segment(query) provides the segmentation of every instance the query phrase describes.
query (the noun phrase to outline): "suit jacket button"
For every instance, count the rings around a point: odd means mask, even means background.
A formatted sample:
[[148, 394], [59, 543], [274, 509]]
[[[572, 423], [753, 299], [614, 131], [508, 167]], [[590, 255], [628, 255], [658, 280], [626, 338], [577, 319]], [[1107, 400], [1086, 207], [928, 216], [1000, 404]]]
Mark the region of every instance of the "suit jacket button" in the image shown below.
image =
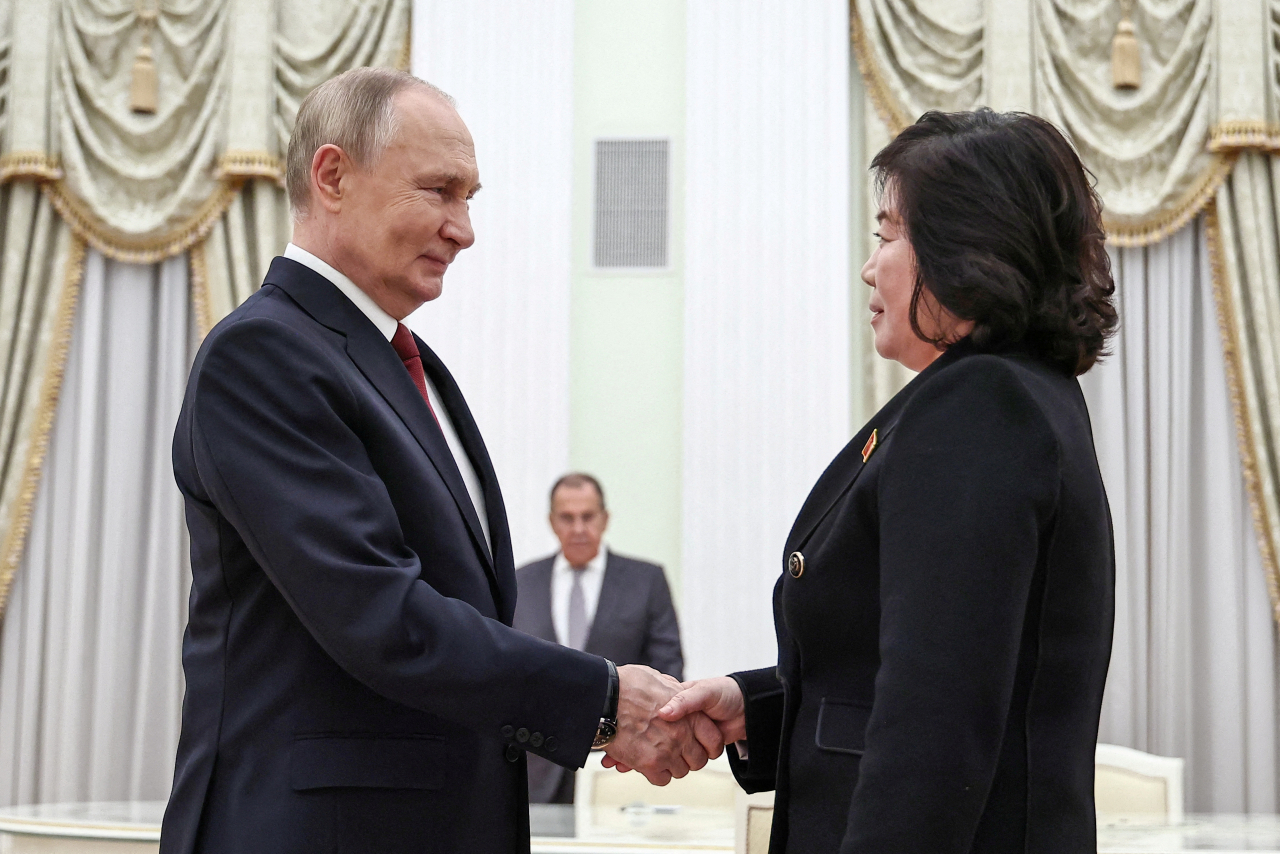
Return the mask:
[[516, 731], [515, 737], [518, 742], [522, 744], [528, 742], [530, 738], [530, 731], [522, 727]]
[[513, 763], [517, 762], [521, 753], [520, 749], [513, 745], [507, 745], [505, 749], [505, 757], [506, 761]]
[[544, 741], [543, 735], [539, 732], [534, 732], [530, 737], [530, 745], [535, 748], [539, 748], [543, 745]]
[[502, 737], [506, 739], [510, 739], [513, 735], [515, 731], [513, 726], [509, 725], [506, 725], [501, 728], [501, 733]]
[[548, 736], [545, 738], [544, 747], [547, 752], [555, 752], [558, 747], [558, 740], [553, 736]]
[[803, 554], [798, 551], [794, 551], [789, 557], [787, 563], [787, 568], [790, 575], [796, 579], [800, 578], [804, 571], [805, 567], [805, 560]]

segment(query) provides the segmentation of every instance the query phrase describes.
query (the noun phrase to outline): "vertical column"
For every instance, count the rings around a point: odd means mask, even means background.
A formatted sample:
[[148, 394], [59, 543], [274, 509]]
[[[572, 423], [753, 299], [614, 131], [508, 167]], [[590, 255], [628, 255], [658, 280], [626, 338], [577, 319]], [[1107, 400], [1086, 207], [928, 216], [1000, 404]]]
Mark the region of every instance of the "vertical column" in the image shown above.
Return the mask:
[[[679, 602], [681, 579], [681, 446], [683, 327], [683, 149], [685, 114], [685, 0], [577, 0], [575, 18], [574, 182], [570, 464], [601, 478], [612, 514], [607, 539], [612, 548], [663, 564]], [[593, 253], [597, 145], [599, 139], [661, 139], [669, 141], [668, 248], [665, 267], [598, 267]]]
[[697, 676], [776, 662], [770, 591], [781, 570], [781, 551], [792, 520], [813, 482], [850, 435], [849, 85], [848, 6], [838, 0], [737, 2], [733, 0], [689, 0], [687, 20], [687, 153], [684, 414], [684, 628], [688, 672]]
[[484, 436], [503, 488], [517, 563], [551, 551], [554, 543], [546, 524], [546, 489], [568, 465], [573, 67], [573, 0], [513, 4], [502, 0], [474, 0], [465, 4], [436, 0], [416, 0], [413, 11], [413, 72], [453, 95], [473, 135], [483, 189], [470, 206], [477, 243], [459, 256], [446, 277], [443, 295], [411, 316], [408, 323], [438, 352], [459, 381]]

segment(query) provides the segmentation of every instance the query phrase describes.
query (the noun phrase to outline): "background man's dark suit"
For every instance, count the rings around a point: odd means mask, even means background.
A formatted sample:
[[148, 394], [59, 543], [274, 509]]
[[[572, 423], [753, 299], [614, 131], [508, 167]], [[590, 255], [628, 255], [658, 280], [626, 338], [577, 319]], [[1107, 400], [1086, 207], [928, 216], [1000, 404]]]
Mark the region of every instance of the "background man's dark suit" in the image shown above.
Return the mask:
[[[964, 340], [950, 348], [884, 407], [831, 463], [804, 503], [787, 541], [774, 601], [779, 666], [735, 675], [746, 699], [747, 762], [728, 751], [736, 776], [748, 791], [777, 789], [771, 851], [900, 854], [1077, 854], [1096, 850], [1093, 783], [1094, 748], [1111, 644], [1114, 604], [1114, 562], [1111, 523], [1083, 396], [1076, 380], [1028, 356], [977, 355]], [[786, 570], [791, 552], [805, 556], [799, 578]], [[879, 446], [863, 461], [874, 428]]]
[[193, 583], [183, 657], [187, 686], [174, 785], [162, 832], [163, 854], [312, 854], [316, 852], [528, 852], [524, 750], [580, 766], [596, 731], [608, 682], [605, 661], [510, 629], [517, 589], [502, 497], [483, 442], [458, 388], [436, 356], [418, 340], [426, 373], [437, 388], [483, 487], [493, 556], [445, 439], [396, 352], [369, 319], [327, 279], [293, 260], [275, 259], [262, 289], [209, 333], [194, 363], [173, 446], [175, 476], [184, 495], [193, 556]]
[[[608, 552], [598, 602], [584, 651], [607, 658], [618, 664], [642, 664], [683, 680], [683, 662], [678, 623], [669, 588], [662, 566]], [[552, 573], [555, 555], [526, 565], [517, 570], [518, 600], [513, 625], [520, 630], [553, 643], [557, 640], [552, 614]], [[529, 760], [529, 791], [532, 802], [550, 802], [565, 776], [574, 772], [557, 764], [531, 756]]]

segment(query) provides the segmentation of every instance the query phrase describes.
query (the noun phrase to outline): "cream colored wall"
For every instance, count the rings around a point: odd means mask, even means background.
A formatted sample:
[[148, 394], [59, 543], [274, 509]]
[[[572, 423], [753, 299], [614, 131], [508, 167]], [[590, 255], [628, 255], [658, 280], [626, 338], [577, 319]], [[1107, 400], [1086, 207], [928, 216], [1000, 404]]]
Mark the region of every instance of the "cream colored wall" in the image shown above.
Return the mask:
[[[683, 320], [683, 174], [685, 98], [685, 5], [683, 0], [576, 0], [574, 24], [574, 128], [573, 263], [570, 330], [570, 466], [601, 478], [612, 515], [607, 539], [616, 550], [663, 563], [678, 598], [680, 585]], [[591, 264], [595, 139], [668, 137], [671, 171], [669, 269], [650, 272], [594, 270]]]

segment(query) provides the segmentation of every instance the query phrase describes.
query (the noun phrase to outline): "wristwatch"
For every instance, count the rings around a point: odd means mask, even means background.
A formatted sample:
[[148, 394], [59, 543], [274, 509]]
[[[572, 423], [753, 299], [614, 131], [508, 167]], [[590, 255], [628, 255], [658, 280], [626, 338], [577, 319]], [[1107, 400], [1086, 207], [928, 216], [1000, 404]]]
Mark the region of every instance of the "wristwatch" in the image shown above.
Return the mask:
[[619, 678], [616, 666], [612, 661], [605, 659], [608, 669], [609, 682], [603, 714], [598, 726], [592, 745], [593, 749], [600, 749], [611, 743], [617, 735], [617, 717], [619, 698]]

